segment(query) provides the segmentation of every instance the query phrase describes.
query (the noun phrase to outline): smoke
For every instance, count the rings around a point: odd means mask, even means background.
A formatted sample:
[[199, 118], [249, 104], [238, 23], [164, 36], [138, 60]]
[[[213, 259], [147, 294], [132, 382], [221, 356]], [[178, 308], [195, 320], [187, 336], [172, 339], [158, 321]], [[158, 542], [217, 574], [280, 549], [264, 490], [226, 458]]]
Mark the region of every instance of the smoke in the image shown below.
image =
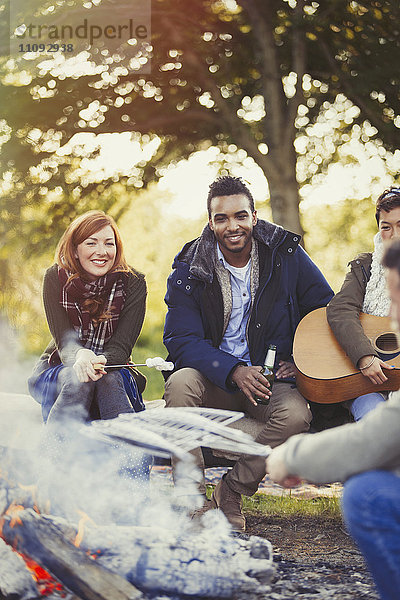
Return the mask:
[[[31, 422], [31, 430], [36, 428], [36, 438], [28, 437], [17, 447], [9, 447], [7, 457], [8, 481], [12, 488], [12, 479], [37, 490], [29, 493], [44, 519], [59, 524], [64, 535], [82, 532], [81, 550], [89, 554], [96, 550], [97, 562], [105, 568], [121, 575], [134, 585], [154, 598], [155, 590], [163, 593], [156, 598], [188, 596], [221, 598], [262, 597], [271, 589], [267, 587], [274, 573], [271, 543], [252, 536], [248, 541], [232, 537], [229, 523], [221, 512], [212, 510], [193, 520], [191, 516], [199, 480], [199, 473], [190, 459], [179, 464], [181, 485], [163, 487], [156, 478], [150, 481], [146, 474], [148, 467], [148, 456], [129, 444], [116, 441], [107, 442], [85, 434], [82, 420], [65, 420], [61, 423], [43, 425]], [[9, 404], [19, 395], [9, 393]], [[27, 396], [22, 396], [26, 403], [36, 404]], [[7, 426], [12, 425], [8, 414]], [[13, 499], [8, 493], [8, 501]]]
[[1, 323], [3, 334], [0, 349], [1, 364], [0, 421], [0, 478], [6, 474], [7, 478], [2, 481], [3, 489], [18, 489], [12, 485], [18, 483], [35, 490], [32, 494], [33, 500], [41, 513], [51, 519], [60, 520], [77, 530], [83, 516], [86, 520], [81, 549], [103, 548], [98, 561], [124, 576], [135, 585], [151, 590], [161, 587], [171, 594], [186, 593], [203, 596], [228, 597], [236, 590], [258, 589], [262, 580], [259, 569], [269, 578], [272, 572], [270, 544], [265, 541], [261, 560], [252, 556], [260, 554], [254, 545], [231, 537], [231, 529], [223, 514], [218, 511], [207, 513], [197, 520], [191, 519], [191, 511], [203, 504], [197, 490], [201, 477], [190, 456], [179, 464], [179, 480], [175, 486], [162, 484], [157, 477], [148, 478], [149, 455], [124, 442], [102, 440], [85, 434], [84, 415], [52, 424], [43, 425], [40, 405], [27, 393], [27, 381], [33, 365], [22, 364], [18, 358], [18, 345], [10, 330]]
[[[150, 483], [146, 473], [152, 458], [127, 444], [107, 443], [92, 439], [80, 432], [85, 415], [78, 415], [75, 411], [75, 420], [65, 420], [56, 428], [43, 425], [40, 405], [29, 395], [27, 383], [37, 358], [21, 361], [17, 336], [4, 319], [0, 319], [0, 450], [2, 474], [6, 471], [10, 479], [21, 484], [36, 486], [39, 508], [43, 511], [66, 518], [76, 524], [84, 512], [97, 524], [150, 524], [161, 527], [175, 527], [187, 512], [181, 492], [170, 486], [162, 488], [156, 482]], [[76, 339], [74, 335], [70, 340], [71, 351], [76, 351]], [[196, 489], [184, 491], [194, 495]]]
[[20, 345], [16, 334], [4, 318], [0, 317], [0, 392], [8, 392], [25, 394], [28, 393], [27, 379], [33, 368], [35, 361], [35, 357], [27, 358], [21, 358]]
[[[97, 525], [135, 525], [182, 529], [184, 521], [189, 521], [188, 513], [190, 508], [196, 507], [195, 501], [196, 489], [195, 483], [184, 488], [160, 485], [157, 480], [150, 482], [148, 474], [151, 457], [129, 444], [97, 440], [83, 434], [82, 420], [66, 419], [56, 427], [42, 424], [41, 408], [29, 395], [6, 393], [0, 393], [0, 447], [2, 458], [2, 472], [7, 471], [9, 480], [28, 486], [35, 486], [38, 506], [41, 512], [63, 517], [73, 524], [77, 523], [84, 512]], [[187, 475], [195, 481], [198, 475], [189, 461]], [[181, 471], [186, 468], [182, 462]]]

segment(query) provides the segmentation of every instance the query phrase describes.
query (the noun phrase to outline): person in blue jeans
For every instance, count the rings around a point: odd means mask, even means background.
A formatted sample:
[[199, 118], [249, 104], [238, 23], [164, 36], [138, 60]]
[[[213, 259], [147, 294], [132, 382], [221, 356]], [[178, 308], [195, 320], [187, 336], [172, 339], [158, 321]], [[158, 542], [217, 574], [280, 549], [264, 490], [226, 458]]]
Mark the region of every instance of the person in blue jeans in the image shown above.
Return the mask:
[[400, 512], [399, 508], [400, 494], [400, 477], [392, 472], [380, 470], [375, 470], [362, 473], [353, 477], [345, 483], [342, 501], [342, 508], [347, 529], [361, 550], [365, 558], [382, 598], [386, 600], [393, 600], [400, 597]]
[[[400, 401], [400, 390], [392, 393], [387, 402], [382, 403], [360, 421], [311, 435], [302, 434], [294, 436], [273, 450], [267, 461], [267, 470], [271, 479], [283, 486], [290, 487], [304, 479], [317, 484], [345, 481], [342, 503], [343, 516], [348, 529], [364, 556], [382, 600], [398, 600], [400, 592]], [[383, 259], [394, 320], [400, 326], [400, 240], [392, 243], [385, 253]]]
[[[363, 330], [359, 316], [360, 312], [382, 317], [389, 315], [390, 301], [386, 286], [382, 259], [385, 243], [400, 238], [400, 188], [392, 186], [381, 194], [377, 200], [375, 214], [378, 230], [374, 238], [374, 252], [359, 254], [350, 264], [350, 270], [347, 274], [341, 289], [330, 302], [327, 308], [327, 320], [336, 338], [357, 369], [370, 381], [372, 388], [388, 380], [385, 371], [391, 368], [389, 361], [380, 356]], [[351, 414], [356, 422], [387, 399], [387, 392], [380, 393], [371, 388], [371, 392], [355, 398], [347, 403]]]

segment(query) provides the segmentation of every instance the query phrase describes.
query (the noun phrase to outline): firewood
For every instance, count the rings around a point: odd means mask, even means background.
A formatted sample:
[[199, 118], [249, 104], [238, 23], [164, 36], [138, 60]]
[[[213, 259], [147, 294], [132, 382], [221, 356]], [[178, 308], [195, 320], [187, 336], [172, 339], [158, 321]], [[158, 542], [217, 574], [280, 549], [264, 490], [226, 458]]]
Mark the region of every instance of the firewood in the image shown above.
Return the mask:
[[8, 599], [17, 598], [21, 600], [35, 600], [39, 597], [39, 593], [30, 573], [21, 557], [8, 546], [0, 537], [0, 598]]
[[237, 598], [243, 594], [254, 595], [265, 593], [275, 571], [272, 558], [272, 547], [268, 541], [260, 538], [241, 539], [232, 536], [229, 525], [224, 517], [216, 511], [208, 511], [198, 524], [181, 522], [179, 526], [168, 530], [161, 527], [119, 526], [87, 526], [82, 542], [82, 547], [99, 550], [98, 562], [107, 568], [118, 573], [145, 592], [156, 592], [172, 595], [186, 594], [200, 598]]
[[18, 550], [29, 556], [47, 570], [65, 586], [83, 600], [140, 600], [144, 598], [141, 592], [122, 577], [103, 567], [81, 550], [66, 540], [54, 522], [30, 509], [18, 512], [18, 518], [11, 522], [11, 517], [5, 517], [3, 528], [3, 537], [10, 544], [18, 543]]

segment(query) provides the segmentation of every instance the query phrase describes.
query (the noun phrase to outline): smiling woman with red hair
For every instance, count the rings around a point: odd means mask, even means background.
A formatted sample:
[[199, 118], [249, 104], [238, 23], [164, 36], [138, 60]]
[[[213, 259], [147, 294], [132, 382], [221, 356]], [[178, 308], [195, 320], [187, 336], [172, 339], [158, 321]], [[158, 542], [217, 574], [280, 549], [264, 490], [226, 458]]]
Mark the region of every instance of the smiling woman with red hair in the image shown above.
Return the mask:
[[67, 419], [86, 421], [94, 418], [109, 419], [126, 412], [136, 412], [144, 409], [141, 393], [144, 389], [145, 377], [130, 368], [104, 370], [107, 364], [127, 364], [145, 318], [146, 285], [144, 276], [127, 265], [119, 232], [114, 220], [102, 211], [94, 210], [77, 217], [68, 227], [60, 239], [55, 255], [56, 263], [46, 271], [43, 286], [43, 297], [47, 321], [53, 338], [40, 359], [28, 383], [31, 394], [41, 405], [44, 422], [58, 426]]

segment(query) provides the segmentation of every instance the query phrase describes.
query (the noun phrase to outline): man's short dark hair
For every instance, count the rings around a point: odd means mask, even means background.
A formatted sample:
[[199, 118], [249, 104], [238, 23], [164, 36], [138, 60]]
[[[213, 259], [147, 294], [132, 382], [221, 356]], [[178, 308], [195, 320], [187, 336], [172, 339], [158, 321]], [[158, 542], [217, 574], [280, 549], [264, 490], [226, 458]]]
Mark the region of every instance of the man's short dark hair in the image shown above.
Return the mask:
[[400, 276], [400, 240], [396, 240], [389, 245], [386, 250], [383, 257], [382, 263], [384, 267], [397, 270], [397, 271]]
[[207, 208], [209, 217], [211, 217], [211, 202], [213, 198], [223, 196], [228, 196], [242, 194], [246, 196], [249, 200], [251, 213], [255, 211], [253, 197], [250, 191], [244, 182], [241, 177], [224, 176], [217, 179], [210, 185], [207, 200]]
[[378, 226], [379, 226], [380, 216], [380, 211], [382, 210], [388, 212], [399, 206], [400, 206], [400, 187], [396, 186], [392, 186], [383, 192], [379, 197], [376, 202], [376, 211], [375, 215]]

